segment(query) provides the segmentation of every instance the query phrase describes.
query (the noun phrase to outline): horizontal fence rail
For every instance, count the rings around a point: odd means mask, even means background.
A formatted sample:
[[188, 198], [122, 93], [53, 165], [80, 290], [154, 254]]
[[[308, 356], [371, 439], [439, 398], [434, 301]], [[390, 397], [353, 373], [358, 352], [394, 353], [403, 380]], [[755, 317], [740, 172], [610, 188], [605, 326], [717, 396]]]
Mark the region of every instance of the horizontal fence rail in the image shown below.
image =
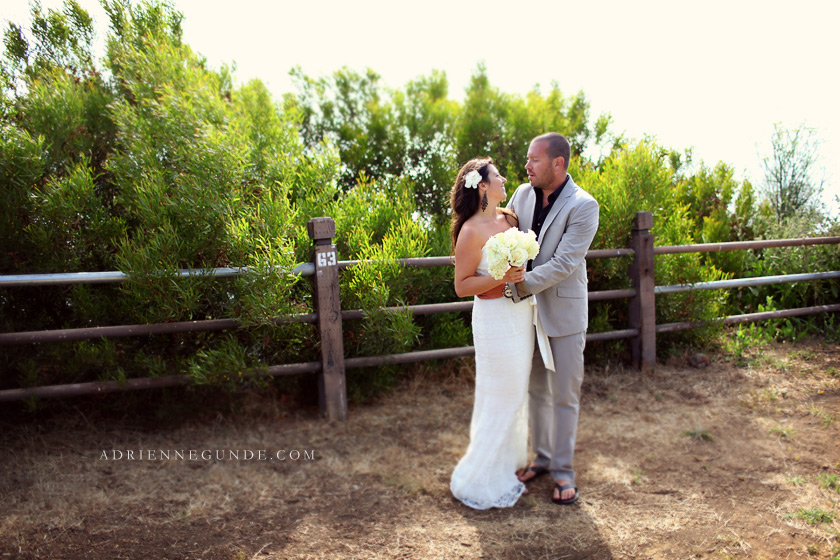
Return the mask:
[[[146, 336], [195, 332], [208, 332], [240, 328], [242, 323], [233, 319], [215, 319], [180, 322], [112, 326], [9, 333], [0, 333], [0, 346], [30, 343], [38, 343], [59, 342], [140, 336]], [[275, 319], [274, 324], [291, 323], [315, 323], [317, 314], [298, 314]]]
[[[840, 271], [734, 279], [665, 286], [654, 286], [654, 256], [681, 253], [700, 253], [830, 244], [840, 244], [840, 237], [753, 241], [654, 247], [651, 231], [653, 219], [649, 212], [638, 212], [634, 221], [630, 246], [626, 248], [589, 250], [586, 259], [633, 257], [629, 269], [630, 288], [588, 292], [589, 301], [629, 299], [631, 325], [626, 329], [586, 334], [586, 342], [630, 339], [632, 362], [642, 370], [652, 368], [655, 362], [655, 338], [657, 333], [673, 332], [716, 324], [731, 324], [840, 311], [840, 304], [774, 311], [724, 317], [714, 321], [655, 324], [655, 296], [677, 293], [840, 278]], [[372, 313], [409, 313], [415, 316], [472, 311], [474, 301], [462, 301], [389, 307], [371, 312], [359, 309], [341, 309], [338, 288], [338, 272], [365, 262], [357, 260], [338, 260], [334, 243], [335, 225], [331, 218], [313, 218], [307, 226], [315, 247], [314, 261], [296, 266], [291, 273], [312, 278], [315, 291], [315, 312], [276, 317], [274, 323], [309, 323], [317, 325], [321, 340], [321, 361], [274, 365], [246, 372], [258, 376], [278, 376], [314, 373], [318, 375], [322, 412], [330, 419], [346, 419], [345, 369], [474, 356], [474, 347], [447, 348], [368, 357], [344, 357], [342, 321], [362, 319]], [[148, 336], [247, 328], [234, 318], [136, 325], [125, 325], [10, 333], [0, 333], [0, 345], [35, 344], [136, 336]], [[192, 383], [187, 375], [0, 390], [0, 401], [96, 394], [118, 391], [179, 386]], [[86, 284], [111, 284], [131, 280], [131, 274], [115, 271], [0, 276], [0, 288]], [[171, 276], [184, 278], [195, 277], [230, 278], [250, 273], [250, 269], [243, 267], [179, 270]], [[436, 267], [454, 265], [454, 256], [399, 258], [398, 264], [409, 267]]]
[[[109, 284], [126, 282], [131, 279], [132, 275], [121, 271], [107, 271], [103, 272], [87, 272], [36, 274], [12, 275], [0, 275], [0, 288], [9, 287], [62, 285], [93, 284]], [[250, 273], [250, 269], [246, 267], [231, 268], [227, 267], [219, 268], [191, 269], [180, 269], [171, 275], [165, 274], [159, 276], [164, 277], [172, 276], [179, 278], [202, 277], [225, 278], [237, 277]], [[290, 273], [305, 276], [311, 276], [316, 272], [313, 263], [303, 263], [296, 266]]]
[[840, 271], [831, 272], [796, 274], [721, 280], [695, 283], [655, 287], [655, 294], [661, 294], [682, 293], [703, 290], [710, 290], [787, 283], [792, 283], [804, 281], [823, 280], [836, 278], [840, 278]]
[[[188, 385], [192, 383], [191, 379], [185, 375], [175, 375], [152, 378], [136, 378], [119, 381], [102, 381], [28, 388], [12, 389], [0, 391], [0, 402], [4, 402], [37, 398], [67, 397], [99, 394], [122, 391], [171, 387]], [[252, 375], [263, 376], [271, 376], [294, 375], [308, 373], [318, 373], [321, 369], [321, 364], [317, 362], [277, 365], [251, 372]]]
[[658, 255], [667, 254], [713, 252], [718, 252], [734, 250], [759, 249], [769, 248], [803, 246], [829, 244], [840, 244], [840, 237], [820, 237], [816, 238], [805, 238], [770, 240], [763, 240], [686, 245], [670, 246], [660, 246], [654, 248], [654, 254]]
[[749, 314], [735, 315], [722, 318], [717, 321], [695, 322], [687, 322], [660, 324], [656, 326], [657, 332], [672, 332], [707, 326], [717, 323], [728, 325], [764, 320], [779, 319], [790, 317], [800, 316], [831, 312], [836, 312], [840, 311], [840, 304], [834, 304], [830, 305], [817, 306], [753, 313]]
[[[396, 259], [396, 262], [404, 266], [423, 267], [430, 267], [454, 265], [454, 255], [447, 257], [417, 257]], [[612, 258], [627, 256], [633, 256], [635, 252], [631, 249], [609, 249], [605, 250], [589, 250], [586, 254], [585, 258], [589, 259]], [[342, 260], [338, 262], [338, 266], [341, 270], [364, 263], [369, 261], [355, 260]]]

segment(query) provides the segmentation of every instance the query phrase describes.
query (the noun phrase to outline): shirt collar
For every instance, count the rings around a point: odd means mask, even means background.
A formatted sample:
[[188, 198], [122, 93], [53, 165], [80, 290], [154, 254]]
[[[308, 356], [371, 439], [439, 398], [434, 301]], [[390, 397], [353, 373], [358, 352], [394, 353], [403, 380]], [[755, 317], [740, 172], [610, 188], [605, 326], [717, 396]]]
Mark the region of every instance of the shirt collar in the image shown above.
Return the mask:
[[553, 203], [559, 196], [569, 181], [570, 176], [568, 173], [563, 183], [548, 197], [549, 203]]

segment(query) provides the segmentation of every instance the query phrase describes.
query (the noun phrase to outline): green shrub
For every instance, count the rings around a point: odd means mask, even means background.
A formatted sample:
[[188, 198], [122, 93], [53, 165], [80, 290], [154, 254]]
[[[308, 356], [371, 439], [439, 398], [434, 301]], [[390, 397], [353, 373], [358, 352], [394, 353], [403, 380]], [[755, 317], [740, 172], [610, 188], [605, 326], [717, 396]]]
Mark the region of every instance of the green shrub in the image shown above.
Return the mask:
[[[123, 284], [5, 288], [0, 296], [0, 320], [6, 332], [77, 328], [90, 326], [235, 318], [242, 328], [227, 331], [1, 348], [0, 355], [9, 365], [0, 378], [0, 388], [178, 374], [227, 390], [257, 382], [252, 374], [274, 364], [317, 360], [319, 344], [312, 324], [274, 324], [280, 314], [314, 312], [310, 284], [290, 272], [313, 255], [305, 224], [313, 216], [335, 218], [338, 259], [363, 261], [340, 272], [342, 307], [365, 310], [365, 318], [345, 323], [344, 342], [347, 358], [471, 344], [468, 313], [415, 317], [407, 312], [382, 312], [380, 308], [453, 301], [452, 267], [414, 268], [396, 264], [398, 258], [450, 255], [448, 192], [460, 164], [474, 156], [492, 155], [512, 189], [525, 178], [523, 160], [530, 138], [552, 129], [565, 133], [574, 147], [570, 172], [600, 203], [600, 227], [592, 249], [626, 248], [636, 211], [652, 211], [656, 246], [838, 234], [838, 223], [813, 212], [779, 223], [768, 202], [757, 199], [751, 183], [736, 181], [731, 167], [721, 163], [711, 167], [648, 139], [633, 142], [611, 133], [609, 114], [592, 120], [585, 94], [564, 95], [555, 83], [543, 94], [537, 86], [525, 96], [507, 94], [492, 86], [482, 64], [475, 70], [462, 103], [449, 99], [447, 76], [439, 71], [417, 78], [399, 90], [387, 90], [374, 70], [360, 73], [344, 68], [317, 80], [295, 70], [298, 93], [288, 93], [278, 105], [259, 80], [236, 86], [230, 68], [213, 69], [182, 40], [182, 15], [165, 2], [133, 6], [126, 0], [105, 1], [110, 24], [103, 67], [92, 59], [93, 21], [74, 1], [59, 12], [33, 7], [32, 38], [14, 23], [5, 31], [0, 80], [0, 274], [122, 270], [132, 277]], [[712, 340], [717, 316], [830, 303], [840, 297], [838, 282], [826, 281], [657, 296], [657, 323], [707, 321], [709, 328], [662, 335], [660, 353]], [[834, 246], [656, 256], [656, 285], [672, 285], [730, 278], [840, 269], [840, 251]], [[628, 258], [589, 261], [590, 291], [629, 288]], [[402, 368], [350, 370], [347, 387], [359, 401], [393, 384]], [[835, 315], [770, 322], [760, 331], [791, 339], [817, 327], [836, 339]], [[590, 303], [590, 333], [628, 327], [627, 300]], [[590, 345], [586, 351], [614, 357], [628, 354], [626, 342]], [[218, 267], [245, 267], [249, 273], [225, 280], [201, 271]], [[733, 347], [744, 350], [753, 331], [740, 330]]]

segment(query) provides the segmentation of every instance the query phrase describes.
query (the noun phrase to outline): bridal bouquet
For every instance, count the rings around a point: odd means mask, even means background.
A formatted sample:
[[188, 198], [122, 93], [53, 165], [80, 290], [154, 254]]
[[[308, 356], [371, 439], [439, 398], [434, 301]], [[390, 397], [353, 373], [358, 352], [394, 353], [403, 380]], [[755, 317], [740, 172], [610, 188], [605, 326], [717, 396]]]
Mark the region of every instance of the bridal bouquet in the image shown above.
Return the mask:
[[502, 279], [510, 266], [521, 266], [531, 259], [535, 258], [540, 248], [533, 231], [523, 232], [514, 227], [493, 236], [487, 241], [486, 247], [490, 274], [496, 280]]

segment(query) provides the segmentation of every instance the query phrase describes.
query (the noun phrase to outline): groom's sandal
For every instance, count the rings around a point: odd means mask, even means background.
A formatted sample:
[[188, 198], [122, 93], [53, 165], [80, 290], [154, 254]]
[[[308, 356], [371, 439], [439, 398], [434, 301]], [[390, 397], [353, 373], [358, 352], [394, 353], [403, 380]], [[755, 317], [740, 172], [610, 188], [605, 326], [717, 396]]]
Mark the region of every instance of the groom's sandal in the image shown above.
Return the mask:
[[574, 496], [565, 500], [561, 498], [554, 498], [553, 493], [551, 499], [553, 503], [561, 505], [570, 505], [574, 503], [578, 500], [579, 495], [578, 488], [574, 483], [568, 483], [563, 485], [555, 484], [555, 489], [559, 490], [560, 497], [564, 490], [572, 489], [576, 490]]
[[542, 476], [549, 473], [549, 470], [541, 466], [531, 465], [524, 470], [517, 478], [520, 476], [525, 476], [528, 472], [533, 473], [533, 475], [526, 479], [520, 481], [524, 483], [528, 483], [533, 481]]

